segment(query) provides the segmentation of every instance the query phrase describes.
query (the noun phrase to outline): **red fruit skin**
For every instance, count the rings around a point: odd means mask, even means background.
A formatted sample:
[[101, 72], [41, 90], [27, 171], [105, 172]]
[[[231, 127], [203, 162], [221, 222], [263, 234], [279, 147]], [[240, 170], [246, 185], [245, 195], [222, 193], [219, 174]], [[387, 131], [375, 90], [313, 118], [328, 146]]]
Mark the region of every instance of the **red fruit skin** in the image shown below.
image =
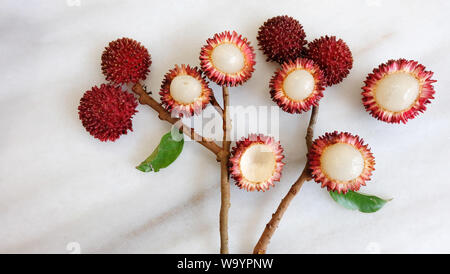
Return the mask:
[[[434, 97], [435, 91], [433, 85], [437, 80], [432, 79], [433, 73], [432, 71], [427, 71], [424, 65], [420, 64], [416, 61], [412, 60], [407, 60], [402, 58], [395, 60], [389, 60], [388, 62], [381, 64], [370, 73], [368, 75], [364, 83], [362, 95], [363, 96], [362, 101], [365, 108], [375, 119], [389, 123], [402, 123], [406, 124], [407, 121], [414, 118], [426, 110], [426, 105], [429, 104]], [[393, 112], [385, 109], [378, 104], [375, 99], [375, 90], [377, 85], [380, 80], [389, 75], [398, 72], [406, 72], [411, 74], [419, 81], [420, 87], [420, 93], [417, 99], [408, 109], [401, 111]]]
[[[282, 110], [292, 114], [295, 113], [300, 113], [308, 111], [313, 106], [318, 106], [319, 101], [323, 96], [324, 86], [323, 73], [320, 69], [312, 60], [303, 58], [298, 58], [294, 61], [291, 61], [281, 64], [281, 68], [276, 71], [270, 82], [270, 92], [272, 100], [277, 103], [277, 104]], [[315, 82], [315, 86], [314, 90], [309, 97], [299, 101], [291, 99], [284, 93], [283, 85], [285, 80], [291, 72], [298, 69], [304, 69], [313, 75]]]
[[[335, 132], [327, 133], [314, 140], [307, 155], [309, 168], [310, 169], [313, 180], [321, 185], [322, 189], [326, 187], [328, 191], [335, 191], [346, 194], [349, 190], [354, 191], [358, 191], [360, 187], [366, 185], [366, 181], [370, 181], [372, 174], [375, 169], [375, 159], [370, 149], [367, 144], [365, 144], [363, 139], [356, 135], [353, 135], [347, 132], [341, 132], [333, 131]], [[326, 150], [327, 147], [337, 143], [341, 143], [348, 144], [359, 150], [364, 159], [364, 169], [358, 177], [349, 181], [340, 181], [329, 178], [327, 174], [322, 171], [321, 160], [322, 153]]]
[[147, 75], [150, 71], [149, 68], [152, 62], [148, 50], [138, 42], [132, 39], [126, 38], [121, 38], [114, 41], [110, 42], [103, 52], [101, 59], [101, 66], [103, 73], [106, 77], [106, 80], [111, 82], [117, 85], [131, 83], [136, 83], [141, 80], [145, 80]]
[[132, 131], [132, 117], [136, 112], [137, 102], [134, 96], [126, 91], [122, 91], [120, 87], [113, 86], [108, 84], [102, 84], [100, 87], [94, 86], [90, 90], [86, 91], [80, 101], [79, 109], [79, 118], [87, 131], [94, 137], [102, 141], [114, 141], [119, 138], [122, 134], [127, 134], [128, 130]]
[[[273, 137], [266, 136], [261, 134], [249, 134], [247, 138], [243, 138], [239, 141], [237, 141], [235, 147], [231, 148], [231, 153], [229, 161], [229, 169], [231, 177], [236, 181], [236, 185], [241, 189], [244, 189], [250, 192], [255, 190], [264, 192], [269, 190], [270, 186], [274, 187], [276, 182], [280, 182], [283, 166], [286, 164], [281, 160], [285, 159], [283, 153], [284, 151], [279, 141], [275, 141]], [[241, 158], [246, 150], [253, 144], [261, 144], [266, 145], [271, 148], [276, 157], [276, 164], [274, 172], [271, 178], [265, 182], [259, 183], [252, 182], [243, 177], [240, 167]]]
[[[161, 102], [164, 108], [171, 113], [172, 117], [190, 117], [194, 115], [199, 115], [207, 106], [210, 103], [213, 92], [211, 88], [209, 88], [208, 83], [203, 75], [201, 70], [196, 67], [191, 67], [187, 65], [182, 64], [181, 66], [175, 65], [175, 68], [171, 69], [164, 77], [161, 87], [160, 93], [161, 97]], [[179, 103], [174, 99], [170, 93], [170, 86], [174, 78], [180, 75], [187, 75], [191, 76], [200, 82], [202, 87], [202, 93], [199, 99], [194, 102], [190, 104]]]
[[[250, 43], [246, 38], [234, 31], [225, 31], [221, 33], [215, 34], [213, 38], [209, 38], [206, 43], [202, 48], [200, 54], [200, 62], [201, 68], [205, 75], [212, 81], [222, 86], [236, 86], [241, 85], [251, 77], [254, 70], [255, 62], [255, 53], [253, 48]], [[224, 43], [234, 44], [236, 47], [240, 49], [245, 59], [245, 64], [241, 71], [233, 74], [223, 72], [214, 66], [212, 59], [212, 54], [215, 47]]]
[[327, 36], [316, 39], [308, 44], [305, 54], [308, 58], [312, 59], [321, 69], [324, 73], [327, 86], [331, 86], [340, 83], [343, 79], [347, 77], [353, 64], [353, 59], [351, 51], [345, 42], [341, 39], [337, 40], [335, 36]]
[[257, 37], [259, 47], [267, 57], [267, 61], [274, 61], [281, 64], [285, 62], [292, 61], [302, 56], [303, 51], [304, 53], [304, 46], [308, 43], [305, 39], [306, 35], [301, 24], [295, 19], [286, 15], [283, 16], [277, 16], [269, 19], [259, 29]]

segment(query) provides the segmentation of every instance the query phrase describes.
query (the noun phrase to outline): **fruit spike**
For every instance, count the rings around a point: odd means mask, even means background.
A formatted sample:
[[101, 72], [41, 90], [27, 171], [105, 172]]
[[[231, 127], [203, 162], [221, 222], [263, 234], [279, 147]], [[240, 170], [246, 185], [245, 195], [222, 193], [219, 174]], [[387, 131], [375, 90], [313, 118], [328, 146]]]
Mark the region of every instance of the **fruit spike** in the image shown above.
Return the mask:
[[80, 101], [79, 109], [79, 117], [83, 125], [90, 134], [101, 141], [114, 141], [119, 138], [122, 134], [127, 134], [128, 130], [132, 131], [132, 117], [136, 112], [137, 102], [133, 95], [125, 91], [122, 91], [121, 88], [106, 84], [103, 84], [99, 87], [95, 86], [91, 88], [91, 90], [86, 91]]
[[335, 36], [325, 36], [310, 42], [307, 47], [306, 56], [311, 59], [320, 67], [324, 74], [326, 85], [329, 86], [340, 83], [343, 79], [347, 77], [351, 68], [352, 68], [353, 62], [352, 54], [346, 43], [342, 39], [337, 40]]
[[294, 60], [299, 57], [301, 57], [304, 50], [304, 46], [308, 43], [305, 39], [306, 35], [301, 24], [295, 19], [286, 15], [282, 16], [277, 16], [269, 19], [259, 29], [257, 38], [259, 47], [267, 57], [267, 61], [274, 61], [281, 64], [288, 61]]
[[102, 62], [101, 65], [103, 73], [106, 77], [106, 80], [112, 82], [117, 85], [131, 83], [136, 83], [140, 80], [146, 80], [146, 75], [150, 72], [149, 68], [152, 62], [150, 55], [145, 47], [135, 40], [127, 38], [121, 38], [114, 41], [110, 42], [104, 51], [101, 58]]

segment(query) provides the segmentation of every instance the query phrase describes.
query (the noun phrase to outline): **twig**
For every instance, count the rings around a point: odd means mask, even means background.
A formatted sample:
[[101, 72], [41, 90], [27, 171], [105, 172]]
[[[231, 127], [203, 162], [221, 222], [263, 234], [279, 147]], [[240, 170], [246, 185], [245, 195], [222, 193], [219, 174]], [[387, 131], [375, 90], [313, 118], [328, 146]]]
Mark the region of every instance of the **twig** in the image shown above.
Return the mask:
[[139, 96], [139, 103], [147, 105], [154, 109], [158, 113], [158, 117], [162, 120], [164, 120], [174, 125], [180, 129], [182, 129], [185, 134], [205, 147], [215, 154], [218, 160], [222, 155], [222, 148], [213, 141], [202, 136], [194, 131], [194, 129], [189, 127], [182, 123], [180, 119], [172, 117], [170, 113], [163, 108], [160, 103], [159, 103], [147, 94], [147, 93], [141, 84], [137, 83], [132, 88], [133, 92]]
[[307, 148], [307, 152], [309, 152], [310, 149], [313, 141], [314, 133], [314, 127], [317, 121], [317, 116], [319, 108], [319, 106], [313, 106], [309, 123], [307, 130], [307, 133], [305, 137], [306, 141]]
[[[311, 176], [307, 162], [300, 176], [292, 186], [289, 191], [284, 198], [283, 198], [276, 211], [272, 216], [271, 220], [267, 224], [264, 231], [261, 236], [253, 251], [254, 254], [265, 254], [267, 247], [270, 242], [270, 240], [278, 226], [282, 218], [290, 203], [298, 192], [299, 192], [302, 186], [305, 181], [311, 180]], [[305, 138], [308, 152], [312, 144], [312, 141], [314, 133], [314, 128], [317, 118], [318, 106], [314, 106], [311, 113], [311, 116], [307, 130], [307, 133]]]
[[223, 110], [221, 106], [219, 104], [214, 95], [214, 93], [211, 97], [211, 103], [212, 105], [221, 116], [223, 117]]
[[221, 254], [229, 254], [228, 245], [228, 213], [230, 206], [230, 190], [229, 177], [228, 164], [230, 149], [230, 143], [229, 136], [231, 123], [229, 123], [228, 116], [228, 111], [229, 97], [228, 87], [224, 86], [222, 87], [223, 95], [223, 143], [221, 159], [221, 198], [220, 221], [220, 231], [221, 245], [220, 250]]
[[132, 88], [133, 92], [139, 96], [139, 103], [148, 105], [158, 113], [158, 117], [182, 129], [184, 133], [214, 153], [217, 157], [217, 161], [221, 161], [221, 198], [220, 221], [220, 229], [221, 245], [220, 252], [224, 254], [228, 253], [228, 213], [230, 205], [230, 194], [229, 177], [228, 164], [230, 149], [230, 143], [229, 138], [230, 126], [227, 109], [228, 103], [228, 87], [224, 86], [223, 91], [224, 108], [222, 109], [215, 98], [214, 96], [212, 102], [213, 105], [223, 117], [223, 143], [222, 147], [218, 146], [214, 141], [207, 139], [193, 131], [195, 130], [185, 125], [177, 118], [172, 117], [170, 113], [163, 108], [158, 102], [148, 95], [148, 94], [141, 84], [137, 83]]

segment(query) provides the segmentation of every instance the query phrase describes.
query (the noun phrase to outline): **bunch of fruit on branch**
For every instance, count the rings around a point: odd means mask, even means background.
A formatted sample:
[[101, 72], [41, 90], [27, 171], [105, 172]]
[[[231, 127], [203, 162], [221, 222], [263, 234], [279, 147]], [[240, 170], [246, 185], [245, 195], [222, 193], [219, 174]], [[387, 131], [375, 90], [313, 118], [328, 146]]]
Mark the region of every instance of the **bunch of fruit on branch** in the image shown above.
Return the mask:
[[[101, 57], [101, 68], [107, 82], [93, 87], [84, 93], [79, 106], [79, 117], [87, 132], [101, 141], [113, 141], [132, 130], [132, 118], [137, 112], [138, 102], [154, 109], [160, 119], [172, 124], [170, 131], [161, 137], [160, 143], [147, 158], [136, 168], [143, 172], [156, 172], [169, 166], [179, 156], [183, 149], [185, 135], [201, 144], [215, 155], [214, 159], [220, 163], [221, 177], [220, 186], [221, 194], [220, 225], [220, 253], [228, 253], [228, 210], [230, 206], [230, 176], [238, 187], [247, 191], [266, 191], [280, 182], [284, 163], [283, 146], [273, 137], [254, 132], [232, 144], [230, 137], [233, 122], [229, 118], [229, 96], [242, 96], [230, 92], [230, 88], [244, 84], [254, 74], [255, 51], [248, 39], [234, 31], [224, 31], [209, 38], [200, 50], [198, 67], [193, 64], [176, 64], [162, 79], [160, 91], [160, 102], [154, 99], [152, 93], [146, 89], [144, 82], [150, 72], [151, 54], [141, 43], [129, 38], [121, 38], [109, 43]], [[265, 253], [272, 237], [291, 201], [298, 193], [304, 182], [314, 181], [327, 190], [335, 201], [345, 207], [367, 213], [378, 211], [388, 200], [358, 192], [360, 188], [366, 185], [375, 169], [375, 158], [368, 145], [357, 134], [332, 130], [314, 140], [314, 126], [317, 121], [320, 101], [327, 93], [326, 88], [341, 83], [349, 74], [353, 65], [353, 57], [350, 48], [342, 39], [327, 35], [308, 42], [303, 27], [298, 20], [288, 16], [278, 16], [268, 19], [259, 29], [257, 39], [259, 48], [266, 56], [268, 62], [276, 62], [280, 66], [266, 83], [267, 93], [260, 96], [268, 96], [284, 111], [293, 115], [303, 115], [311, 110], [311, 115], [305, 138], [307, 149], [307, 162], [271, 217], [254, 249], [254, 253]], [[369, 114], [382, 122], [404, 124], [426, 110], [426, 106], [434, 97], [432, 73], [416, 61], [399, 58], [379, 65], [369, 74], [362, 85], [362, 103]], [[214, 140], [204, 137], [182, 122], [182, 118], [188, 118], [200, 114], [210, 103], [222, 118], [223, 140]], [[216, 100], [211, 82], [222, 87], [223, 104]]]

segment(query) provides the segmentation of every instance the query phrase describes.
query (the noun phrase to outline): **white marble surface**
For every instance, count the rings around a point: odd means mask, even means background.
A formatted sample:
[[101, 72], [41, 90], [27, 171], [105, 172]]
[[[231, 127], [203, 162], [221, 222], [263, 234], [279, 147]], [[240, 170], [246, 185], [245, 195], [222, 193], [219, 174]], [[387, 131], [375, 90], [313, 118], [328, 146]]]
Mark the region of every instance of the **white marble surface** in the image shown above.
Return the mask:
[[[388, 1], [384, 0], [324, 1], [76, 1], [2, 1], [1, 16], [0, 62], [2, 86], [0, 100], [0, 253], [66, 253], [78, 242], [82, 253], [216, 253], [219, 249], [218, 215], [219, 209], [219, 167], [210, 153], [195, 142], [187, 142], [181, 156], [172, 166], [158, 173], [142, 174], [133, 167], [148, 155], [170, 126], [160, 121], [152, 110], [143, 105], [134, 119], [134, 131], [113, 143], [102, 143], [86, 134], [77, 116], [77, 106], [84, 91], [104, 81], [99, 60], [103, 48], [109, 41], [125, 36], [141, 41], [152, 54], [151, 74], [145, 83], [154, 91], [158, 90], [164, 73], [176, 63], [198, 64], [198, 53], [207, 38], [228, 28], [246, 35], [255, 46], [257, 29], [269, 17], [286, 14], [300, 19], [310, 40], [328, 34], [343, 38], [353, 51], [355, 63], [350, 76], [342, 83], [327, 90], [321, 104], [316, 136], [332, 130], [349, 131], [362, 136], [373, 150], [377, 162], [373, 180], [362, 191], [395, 199], [376, 214], [364, 214], [347, 210], [335, 204], [324, 190], [314, 183], [307, 183], [291, 205], [269, 247], [269, 253], [285, 253], [450, 252], [450, 183], [448, 178], [450, 144], [450, 83], [449, 76], [450, 26], [448, 1]], [[361, 105], [360, 87], [368, 72], [387, 59], [401, 57], [418, 60], [435, 73], [437, 96], [425, 113], [405, 125], [390, 125], [373, 119]], [[300, 172], [305, 162], [304, 134], [309, 114], [295, 115], [280, 113], [280, 134], [287, 161], [281, 182], [267, 193], [248, 193], [231, 186], [230, 251], [237, 253], [247, 253], [251, 251], [271, 214]], [[231, 105], [274, 105], [268, 94], [268, 81], [277, 65], [265, 63], [262, 53], [258, 49], [255, 75], [244, 86], [231, 89]], [[220, 89], [213, 85], [219, 99]]]

